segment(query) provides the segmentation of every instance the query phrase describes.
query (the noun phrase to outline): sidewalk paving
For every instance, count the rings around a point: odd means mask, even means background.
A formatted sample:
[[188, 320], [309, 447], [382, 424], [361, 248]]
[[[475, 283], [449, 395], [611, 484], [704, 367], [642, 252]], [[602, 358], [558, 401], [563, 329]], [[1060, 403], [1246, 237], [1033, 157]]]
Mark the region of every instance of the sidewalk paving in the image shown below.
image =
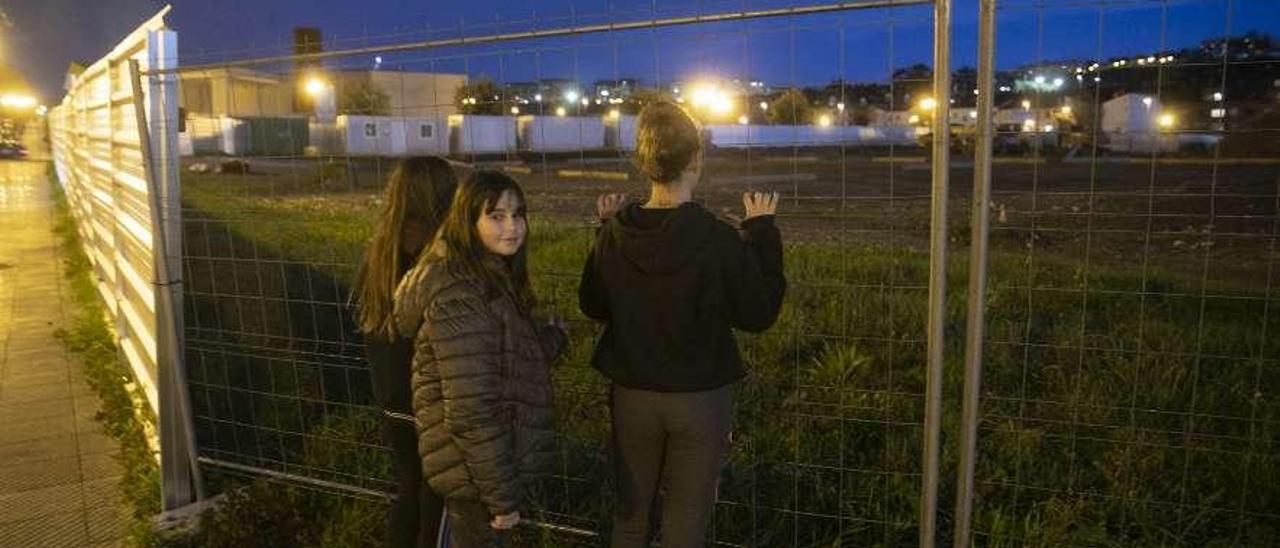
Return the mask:
[[118, 486], [122, 472], [116, 457], [120, 451], [116, 441], [105, 434], [93, 418], [100, 403], [82, 376], [81, 367], [52, 333], [72, 316], [73, 306], [62, 270], [62, 254], [54, 230], [55, 211], [43, 162], [0, 162], [0, 548], [123, 547], [128, 511]]

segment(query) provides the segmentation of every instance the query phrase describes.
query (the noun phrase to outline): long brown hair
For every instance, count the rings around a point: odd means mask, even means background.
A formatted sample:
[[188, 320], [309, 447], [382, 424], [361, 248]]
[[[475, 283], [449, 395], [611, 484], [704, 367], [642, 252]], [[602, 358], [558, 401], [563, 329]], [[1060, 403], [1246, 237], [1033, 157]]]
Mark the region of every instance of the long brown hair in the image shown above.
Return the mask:
[[[514, 255], [500, 258], [486, 248], [477, 231], [476, 225], [481, 216], [492, 212], [503, 192], [512, 191], [519, 201], [518, 214], [524, 215], [526, 200], [521, 188], [516, 181], [501, 172], [483, 170], [475, 172], [459, 186], [453, 201], [453, 205], [441, 226], [429, 260], [443, 262], [455, 276], [478, 280], [491, 292], [506, 292], [526, 313], [535, 307], [535, 299], [527, 271], [527, 253], [529, 237], [528, 222], [526, 217], [526, 232], [524, 242]], [[505, 268], [496, 265], [503, 264]]]
[[358, 308], [357, 317], [360, 330], [366, 334], [377, 334], [390, 337], [394, 334], [391, 318], [393, 310], [393, 296], [400, 277], [413, 263], [421, 249], [413, 250], [413, 258], [404, 258], [403, 237], [407, 223], [413, 222], [422, 223], [426, 243], [430, 243], [446, 214], [457, 185], [457, 178], [448, 162], [438, 157], [423, 156], [403, 159], [391, 174], [384, 196], [384, 204], [355, 280], [353, 294]]

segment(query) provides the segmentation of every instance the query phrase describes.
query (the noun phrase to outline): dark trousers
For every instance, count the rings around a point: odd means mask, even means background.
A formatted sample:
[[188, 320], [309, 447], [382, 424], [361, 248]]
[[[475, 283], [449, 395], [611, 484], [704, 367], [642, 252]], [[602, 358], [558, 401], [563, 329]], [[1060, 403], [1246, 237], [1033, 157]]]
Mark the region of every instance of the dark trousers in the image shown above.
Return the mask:
[[505, 545], [511, 531], [501, 531], [493, 529], [490, 525], [492, 517], [485, 506], [477, 501], [452, 499], [447, 501], [446, 510], [448, 517], [448, 523], [447, 527], [449, 542], [449, 548], [481, 548], [500, 547]]
[[391, 446], [396, 485], [396, 494], [391, 503], [388, 519], [388, 545], [395, 548], [436, 548], [445, 502], [431, 490], [422, 478], [421, 463], [417, 450], [417, 429], [411, 421], [384, 416], [382, 427], [383, 438]]
[[618, 503], [615, 510], [611, 544], [613, 548], [649, 547], [651, 507], [660, 483], [663, 489], [661, 517], [661, 544], [663, 548], [691, 548], [704, 546], [705, 531], [713, 504], [722, 463], [727, 452], [733, 405], [732, 385], [702, 392], [666, 393], [632, 389], [614, 384], [612, 388], [611, 407], [616, 474], [618, 485]]

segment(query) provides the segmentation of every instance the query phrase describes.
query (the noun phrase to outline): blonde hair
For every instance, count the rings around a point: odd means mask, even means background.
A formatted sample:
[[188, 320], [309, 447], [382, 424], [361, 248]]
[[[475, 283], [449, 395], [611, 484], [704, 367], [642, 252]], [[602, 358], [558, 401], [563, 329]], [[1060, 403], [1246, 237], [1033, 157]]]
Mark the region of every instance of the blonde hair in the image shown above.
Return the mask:
[[639, 114], [636, 125], [636, 145], [634, 160], [637, 169], [654, 183], [663, 184], [676, 180], [689, 166], [692, 161], [703, 149], [699, 125], [679, 106], [667, 100], [648, 104]]

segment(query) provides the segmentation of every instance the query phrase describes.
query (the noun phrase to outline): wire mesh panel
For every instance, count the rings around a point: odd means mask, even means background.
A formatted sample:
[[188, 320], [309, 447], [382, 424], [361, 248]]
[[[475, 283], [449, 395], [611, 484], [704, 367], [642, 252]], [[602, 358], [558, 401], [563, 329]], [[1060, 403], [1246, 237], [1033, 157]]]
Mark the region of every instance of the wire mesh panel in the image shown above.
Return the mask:
[[1257, 46], [1259, 25], [1275, 12], [1273, 3], [1243, 0], [1072, 3], [1004, 2], [998, 18], [999, 42], [1034, 44], [1032, 51], [998, 48], [994, 189], [983, 408], [976, 476], [975, 543], [990, 545], [1264, 546], [1277, 542], [1275, 459], [1278, 410], [1273, 397], [1277, 369], [1272, 316], [1277, 192], [1275, 81], [1279, 59], [1273, 45]]
[[[785, 238], [789, 291], [779, 322], [763, 335], [741, 337], [750, 373], [737, 390], [737, 417], [729, 459], [722, 474], [709, 541], [722, 546], [904, 545], [916, 543], [924, 382], [930, 174], [909, 109], [930, 94], [929, 50], [901, 45], [928, 37], [933, 25], [931, 7], [902, 5], [602, 32], [575, 32], [553, 37], [400, 51], [383, 43], [364, 54], [314, 60], [300, 56], [260, 62], [200, 66], [180, 73], [184, 112], [182, 161], [187, 358], [200, 454], [208, 469], [266, 475], [334, 491], [372, 497], [392, 489], [361, 339], [352, 319], [350, 285], [382, 202], [382, 190], [398, 158], [427, 154], [448, 156], [462, 178], [476, 169], [499, 169], [519, 180], [529, 200], [531, 266], [542, 313], [569, 317], [572, 347], [554, 369], [559, 459], [557, 476], [533, 490], [544, 545], [595, 544], [609, 531], [612, 499], [606, 378], [588, 366], [598, 328], [577, 311], [577, 279], [594, 233], [593, 204], [598, 193], [623, 192], [644, 200], [649, 189], [630, 164], [638, 108], [661, 97], [682, 103], [702, 121], [710, 150], [696, 199], [720, 216], [740, 218], [743, 191], [776, 189], [785, 196], [778, 221]], [[540, 28], [570, 28], [689, 15], [691, 8], [642, 5], [601, 13], [439, 30], [412, 37], [429, 40]]]

